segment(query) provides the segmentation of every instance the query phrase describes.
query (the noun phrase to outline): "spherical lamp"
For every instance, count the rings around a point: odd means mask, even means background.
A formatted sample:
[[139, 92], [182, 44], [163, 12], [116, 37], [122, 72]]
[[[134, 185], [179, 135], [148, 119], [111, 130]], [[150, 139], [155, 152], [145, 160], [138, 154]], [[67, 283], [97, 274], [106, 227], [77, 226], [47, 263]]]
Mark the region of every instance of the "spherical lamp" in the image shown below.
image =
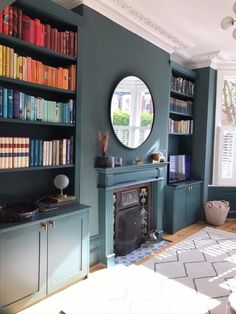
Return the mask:
[[66, 175], [62, 174], [58, 175], [54, 178], [54, 183], [55, 187], [59, 189], [60, 191], [60, 195], [58, 196], [62, 198], [68, 196], [64, 194], [63, 193], [63, 189], [65, 189], [69, 184], [69, 179]]

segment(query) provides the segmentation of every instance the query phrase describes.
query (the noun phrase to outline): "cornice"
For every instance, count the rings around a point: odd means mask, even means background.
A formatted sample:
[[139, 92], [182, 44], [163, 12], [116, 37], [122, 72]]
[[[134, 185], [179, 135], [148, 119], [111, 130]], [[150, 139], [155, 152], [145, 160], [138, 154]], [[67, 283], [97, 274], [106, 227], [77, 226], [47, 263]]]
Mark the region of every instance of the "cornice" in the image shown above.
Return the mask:
[[68, 9], [72, 9], [82, 4], [83, 4], [98, 12], [108, 18], [125, 28], [157, 46], [170, 54], [170, 59], [192, 69], [196, 68], [211, 67], [214, 69], [236, 69], [236, 60], [230, 61], [227, 56], [226, 57], [222, 51], [215, 51], [192, 56], [185, 52], [186, 48], [190, 47], [191, 43], [185, 42], [168, 31], [138, 10], [133, 6], [128, 5], [125, 0], [52, 0]]

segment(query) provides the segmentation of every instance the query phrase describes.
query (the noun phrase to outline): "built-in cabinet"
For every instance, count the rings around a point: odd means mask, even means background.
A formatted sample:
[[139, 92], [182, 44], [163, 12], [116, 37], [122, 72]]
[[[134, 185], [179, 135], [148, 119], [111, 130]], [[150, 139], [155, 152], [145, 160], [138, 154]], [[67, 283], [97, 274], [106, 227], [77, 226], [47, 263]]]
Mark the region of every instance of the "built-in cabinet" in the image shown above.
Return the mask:
[[173, 235], [176, 231], [196, 222], [199, 218], [200, 209], [201, 203], [201, 186], [202, 182], [199, 180], [190, 180], [166, 186], [165, 195], [165, 230]]
[[80, 210], [69, 212], [58, 216], [54, 216], [21, 225], [0, 230], [0, 313], [14, 313], [65, 287], [74, 282], [87, 276], [88, 272], [89, 246], [88, 208], [84, 208]]

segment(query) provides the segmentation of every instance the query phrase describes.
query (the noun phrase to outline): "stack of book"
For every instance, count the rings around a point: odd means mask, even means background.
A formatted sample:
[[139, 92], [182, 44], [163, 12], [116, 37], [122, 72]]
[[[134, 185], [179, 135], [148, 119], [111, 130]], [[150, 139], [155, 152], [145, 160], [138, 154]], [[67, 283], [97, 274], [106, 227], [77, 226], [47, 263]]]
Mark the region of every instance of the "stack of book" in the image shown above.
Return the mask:
[[45, 197], [37, 202], [37, 204], [40, 210], [43, 211], [47, 211], [57, 209], [68, 206], [72, 206], [77, 204], [77, 201], [75, 195], [65, 195], [62, 197], [59, 195], [51, 195], [53, 196], [49, 196]]
[[64, 89], [75, 90], [76, 86], [76, 66], [77, 65], [73, 64], [66, 68], [58, 67], [54, 67], [44, 64], [40, 61], [34, 59], [28, 56], [27, 57], [19, 55], [14, 49], [0, 44], [0, 76], [4, 76], [15, 79], [24, 80], [30, 82]]
[[75, 122], [75, 100], [70, 100], [67, 102], [60, 102], [52, 101], [26, 94], [22, 92], [10, 89], [4, 88], [0, 86], [0, 118], [11, 118], [15, 119], [35, 121], [54, 122], [62, 123], [71, 124]]
[[60, 31], [56, 28], [48, 24], [43, 24], [40, 19], [35, 18], [33, 19], [26, 15], [22, 9], [11, 5], [9, 5], [2, 11], [0, 11], [0, 33], [13, 36], [26, 41], [33, 44], [53, 50], [60, 53], [69, 55], [73, 57], [77, 57], [77, 33], [70, 30]]

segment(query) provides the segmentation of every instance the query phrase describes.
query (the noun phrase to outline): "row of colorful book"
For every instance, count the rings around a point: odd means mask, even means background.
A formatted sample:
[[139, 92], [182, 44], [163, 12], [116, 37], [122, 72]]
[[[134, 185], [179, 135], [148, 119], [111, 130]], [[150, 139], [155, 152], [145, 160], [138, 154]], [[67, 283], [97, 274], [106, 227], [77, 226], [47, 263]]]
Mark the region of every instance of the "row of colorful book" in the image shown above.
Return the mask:
[[28, 81], [34, 83], [65, 89], [74, 90], [76, 89], [76, 66], [77, 65], [73, 64], [66, 68], [58, 67], [52, 67], [32, 58], [19, 55], [13, 50], [15, 49], [0, 44], [0, 76], [4, 76], [16, 79]]
[[26, 167], [45, 166], [56, 166], [63, 165], [72, 164], [73, 160], [73, 137], [66, 139], [66, 138], [48, 141], [40, 139], [31, 139], [28, 137], [0, 137], [0, 169], [22, 168]]
[[169, 133], [173, 133], [188, 134], [192, 134], [193, 132], [193, 121], [191, 120], [182, 120], [178, 121], [171, 119], [169, 119]]
[[192, 101], [187, 101], [178, 99], [171, 97], [170, 100], [170, 111], [180, 113], [191, 115], [192, 115]]
[[171, 87], [173, 91], [179, 92], [187, 95], [193, 97], [194, 93], [194, 83], [181, 77], [176, 77], [172, 75], [171, 82]]
[[9, 5], [2, 11], [0, 11], [0, 33], [7, 35], [13, 36], [39, 46], [47, 48], [55, 51], [61, 53], [76, 57], [77, 53], [77, 32], [71, 31], [62, 31], [48, 24], [43, 24], [41, 20], [37, 18], [33, 19], [26, 15], [22, 9], [11, 5]]
[[0, 87], [0, 118], [5, 118], [25, 120], [36, 121], [52, 122], [59, 123], [65, 123], [67, 124], [75, 122], [75, 100], [70, 100], [64, 103], [60, 102], [52, 101], [30, 95], [17, 91]]

